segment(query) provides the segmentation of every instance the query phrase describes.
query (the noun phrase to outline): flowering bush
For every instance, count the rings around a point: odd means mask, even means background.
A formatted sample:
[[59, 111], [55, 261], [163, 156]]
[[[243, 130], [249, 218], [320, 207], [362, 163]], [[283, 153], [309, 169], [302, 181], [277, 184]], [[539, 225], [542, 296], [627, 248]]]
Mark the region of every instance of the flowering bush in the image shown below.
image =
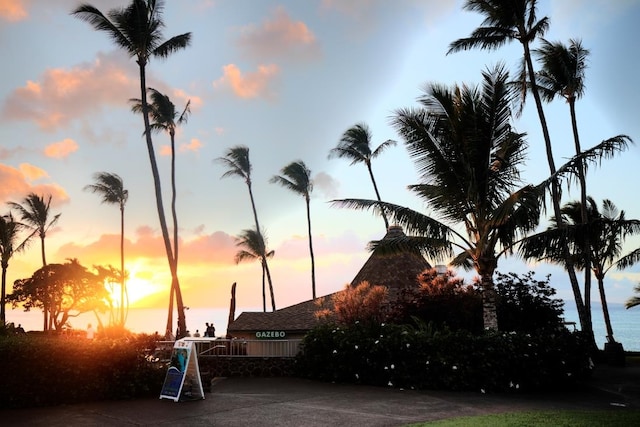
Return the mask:
[[300, 376], [327, 381], [356, 383], [407, 388], [489, 391], [529, 391], [567, 386], [590, 373], [587, 347], [579, 335], [565, 330], [548, 331], [540, 334], [489, 332], [477, 335], [463, 330], [454, 331], [418, 322], [418, 328], [409, 325], [358, 323], [350, 326], [322, 325], [310, 332], [303, 341], [303, 352], [298, 356], [296, 365]]

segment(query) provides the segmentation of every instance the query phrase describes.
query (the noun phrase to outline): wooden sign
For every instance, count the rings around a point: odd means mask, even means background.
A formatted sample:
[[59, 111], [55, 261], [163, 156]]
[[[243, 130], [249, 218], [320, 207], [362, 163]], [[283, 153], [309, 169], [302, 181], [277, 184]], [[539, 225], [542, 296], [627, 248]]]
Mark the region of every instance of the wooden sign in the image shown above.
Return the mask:
[[179, 340], [175, 342], [170, 362], [160, 396], [160, 399], [170, 399], [176, 401], [204, 399], [204, 395], [197, 358], [197, 353], [193, 341]]

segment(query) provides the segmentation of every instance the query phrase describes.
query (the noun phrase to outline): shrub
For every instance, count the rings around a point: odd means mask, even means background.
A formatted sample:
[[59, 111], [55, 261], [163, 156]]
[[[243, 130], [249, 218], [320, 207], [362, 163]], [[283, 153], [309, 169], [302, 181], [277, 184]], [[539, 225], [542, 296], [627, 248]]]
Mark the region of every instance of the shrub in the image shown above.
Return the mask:
[[147, 355], [153, 350], [153, 337], [140, 335], [128, 340], [90, 340], [57, 336], [33, 336], [29, 335], [0, 338], [0, 364], [12, 373], [3, 378], [3, 385], [0, 389], [0, 407], [28, 407], [106, 399], [122, 399], [159, 394], [165, 374], [165, 366], [151, 361]]
[[551, 298], [556, 294], [556, 290], [549, 285], [549, 275], [543, 280], [535, 280], [531, 271], [520, 276], [514, 273], [504, 274], [496, 272], [494, 280], [497, 297], [497, 312], [500, 330], [507, 331], [534, 332], [543, 329], [555, 329], [562, 328], [563, 301]]
[[434, 327], [416, 320], [417, 326], [388, 324], [371, 324], [357, 323], [348, 327], [328, 324], [319, 326], [306, 335], [303, 341], [303, 349], [296, 361], [298, 375], [319, 380], [422, 389], [433, 389], [518, 392], [567, 387], [590, 372], [587, 348], [580, 335], [564, 330], [546, 331], [535, 334], [491, 332], [473, 334], [468, 331]]

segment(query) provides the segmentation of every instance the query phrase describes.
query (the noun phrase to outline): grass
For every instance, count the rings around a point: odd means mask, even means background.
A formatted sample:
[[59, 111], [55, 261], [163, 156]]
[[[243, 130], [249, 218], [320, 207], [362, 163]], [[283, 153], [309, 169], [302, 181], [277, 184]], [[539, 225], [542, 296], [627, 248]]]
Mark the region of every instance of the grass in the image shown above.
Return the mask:
[[465, 427], [469, 426], [480, 427], [494, 427], [498, 426], [521, 427], [549, 426], [560, 427], [616, 427], [640, 426], [640, 410], [604, 410], [602, 411], [539, 411], [495, 414], [469, 417], [465, 417], [414, 424], [410, 427], [434, 426], [441, 427]]

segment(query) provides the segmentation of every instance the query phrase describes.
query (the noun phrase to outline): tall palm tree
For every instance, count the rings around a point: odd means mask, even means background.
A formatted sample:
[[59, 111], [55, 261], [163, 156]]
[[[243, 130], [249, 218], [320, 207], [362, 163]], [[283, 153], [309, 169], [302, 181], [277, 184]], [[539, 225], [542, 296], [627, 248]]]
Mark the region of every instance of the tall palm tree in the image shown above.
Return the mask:
[[[459, 39], [451, 43], [447, 54], [474, 48], [489, 49], [496, 49], [507, 43], [515, 40], [521, 43], [523, 50], [523, 62], [520, 75], [523, 98], [527, 88], [531, 88], [543, 134], [547, 159], [551, 177], [555, 177], [557, 172], [553, 156], [552, 145], [537, 83], [532, 58], [530, 45], [535, 39], [543, 36], [549, 26], [549, 17], [544, 17], [538, 20], [536, 14], [537, 0], [465, 0], [464, 9], [479, 13], [485, 17], [481, 26], [475, 29], [469, 37]], [[582, 329], [586, 333], [590, 336], [590, 340], [595, 346], [590, 314], [588, 307], [583, 299], [579, 284], [566, 245], [562, 243], [567, 261], [567, 269]], [[551, 198], [555, 219], [559, 225], [563, 227], [560, 204], [561, 194], [558, 182], [554, 179], [551, 183]]]
[[[177, 272], [178, 258], [178, 225], [176, 205], [176, 199], [177, 195], [175, 173], [175, 133], [178, 126], [187, 122], [190, 111], [190, 99], [187, 103], [183, 111], [179, 114], [169, 97], [150, 87], [149, 90], [151, 101], [149, 105], [149, 112], [150, 118], [154, 121], [150, 124], [152, 132], [158, 132], [163, 131], [168, 133], [170, 137], [171, 149], [171, 174], [172, 196], [171, 208], [173, 221], [173, 252]], [[166, 331], [167, 336], [172, 333], [173, 327], [173, 305], [175, 290], [175, 284], [172, 279], [172, 286], [171, 290]], [[142, 104], [140, 99], [133, 99], [134, 104], [132, 110], [137, 113], [142, 113]]]
[[[586, 224], [582, 224], [582, 208], [581, 203], [577, 201], [568, 203], [563, 206], [562, 213], [568, 226], [563, 229], [558, 227], [553, 218], [547, 230], [528, 237], [522, 241], [520, 248], [522, 256], [528, 259], [546, 259], [565, 266], [567, 261], [559, 250], [559, 242], [563, 240], [569, 242], [569, 246], [573, 256], [573, 264], [580, 268], [587, 268], [585, 248], [589, 250], [590, 267], [597, 280], [607, 333], [608, 342], [615, 342], [606, 299], [604, 280], [607, 272], [613, 268], [624, 269], [640, 261], [640, 247], [621, 257], [623, 244], [626, 236], [640, 233], [640, 220], [634, 219], [626, 219], [625, 212], [619, 210], [610, 200], [604, 199], [601, 212], [593, 198], [588, 197], [588, 204], [587, 208], [588, 220]], [[586, 240], [590, 245], [585, 245]]]
[[102, 197], [102, 203], [118, 205], [120, 212], [120, 279], [121, 283], [120, 296], [120, 325], [124, 327], [125, 323], [126, 312], [128, 308], [128, 304], [124, 305], [127, 293], [126, 289], [124, 253], [124, 213], [129, 193], [124, 187], [123, 181], [121, 177], [115, 173], [99, 172], [94, 174], [94, 184], [89, 184], [84, 187], [84, 191], [89, 191]]
[[5, 309], [6, 301], [6, 275], [10, 260], [12, 256], [24, 250], [29, 242], [34, 233], [32, 233], [19, 243], [19, 235], [24, 227], [22, 223], [15, 221], [11, 213], [4, 216], [0, 215], [0, 263], [2, 270], [0, 301], [0, 325], [6, 324], [6, 313]]
[[[372, 151], [371, 142], [372, 144], [372, 134], [368, 127], [365, 123], [358, 123], [353, 126], [344, 132], [337, 146], [329, 151], [329, 158], [346, 158], [351, 160], [351, 165], [359, 163], [364, 163], [367, 168], [378, 201], [381, 202], [381, 199], [372, 169], [372, 160], [378, 156], [389, 147], [397, 145], [394, 140], [388, 140], [382, 143]], [[381, 212], [385, 227], [385, 232], [389, 227], [388, 219], [384, 212]]]
[[[45, 196], [40, 196], [34, 193], [29, 193], [22, 203], [8, 202], [9, 206], [17, 210], [22, 220], [32, 231], [40, 237], [41, 243], [41, 254], [43, 267], [47, 265], [45, 249], [45, 240], [47, 232], [52, 226], [56, 224], [61, 214], [56, 214], [50, 220], [50, 204], [53, 196], [50, 193], [45, 201]], [[44, 318], [43, 325], [44, 331], [49, 330], [50, 324], [50, 316], [48, 303], [45, 299], [43, 314]]]
[[[536, 77], [539, 87], [540, 95], [544, 101], [550, 102], [557, 97], [563, 97], [569, 106], [576, 155], [580, 155], [582, 151], [577, 124], [575, 104], [583, 96], [585, 89], [585, 73], [589, 51], [583, 47], [580, 40], [571, 39], [568, 47], [560, 42], [553, 43], [541, 38], [541, 47], [533, 50], [542, 66]], [[585, 174], [586, 168], [584, 160], [578, 162], [577, 173], [580, 191], [581, 223], [586, 224], [588, 220], [587, 209], [587, 186]], [[588, 311], [590, 311], [591, 285], [590, 250], [583, 250], [585, 257], [585, 265], [584, 300]], [[589, 247], [589, 241], [584, 240], [585, 249]]]
[[272, 311], [276, 310], [275, 305], [274, 292], [271, 282], [269, 270], [266, 265], [266, 259], [273, 257], [275, 251], [266, 249], [266, 242], [262, 233], [252, 229], [244, 229], [236, 239], [236, 246], [243, 248], [236, 253], [234, 260], [236, 264], [248, 260], [260, 259], [262, 268], [262, 281], [263, 303], [263, 311], [266, 311], [265, 273], [269, 284], [270, 295], [272, 306]]
[[312, 296], [315, 301], [316, 297], [315, 264], [313, 249], [311, 225], [310, 206], [310, 195], [313, 189], [313, 183], [311, 179], [311, 172], [302, 160], [298, 160], [287, 165], [281, 169], [282, 175], [277, 175], [271, 178], [270, 182], [279, 184], [295, 193], [304, 197], [306, 205], [308, 232], [309, 247], [311, 262]]
[[[243, 179], [248, 188], [255, 224], [255, 229], [257, 234], [261, 235], [261, 230], [258, 218], [252, 187], [252, 182], [251, 178], [252, 166], [249, 157], [249, 148], [242, 145], [231, 147], [226, 151], [224, 157], [217, 158], [216, 160], [226, 166], [227, 170], [220, 178], [233, 177], [238, 177]], [[262, 256], [262, 268], [264, 268], [272, 295], [273, 297], [273, 286], [266, 256]], [[272, 307], [275, 312], [275, 303], [272, 297]]]
[[144, 124], [144, 133], [151, 166], [154, 184], [157, 210], [167, 257], [172, 277], [172, 288], [175, 288], [178, 311], [178, 329], [182, 337], [187, 331], [184, 307], [177, 272], [177, 264], [174, 258], [165, 217], [163, 205], [160, 178], [150, 130], [149, 109], [147, 101], [146, 67], [152, 57], [165, 58], [175, 52], [185, 48], [190, 44], [191, 33], [186, 33], [164, 40], [162, 32], [164, 25], [162, 17], [165, 2], [161, 0], [131, 0], [130, 4], [124, 8], [111, 9], [106, 16], [94, 6], [87, 4], [82, 5], [75, 9], [72, 14], [92, 25], [96, 30], [106, 32], [116, 45], [125, 50], [130, 56], [135, 58], [139, 68], [139, 72], [142, 113]]
[[[508, 74], [501, 66], [483, 72], [482, 87], [456, 86], [449, 88], [434, 83], [426, 87], [424, 96], [420, 98], [421, 108], [399, 109], [392, 119], [421, 175], [422, 182], [408, 187], [425, 201], [439, 217], [434, 217], [397, 205], [369, 200], [335, 200], [336, 205], [361, 209], [381, 208], [408, 230], [408, 235], [392, 239], [388, 242], [373, 242], [372, 247], [387, 250], [418, 249], [428, 256], [441, 259], [455, 254], [452, 265], [475, 269], [479, 276], [483, 294], [484, 328], [498, 329], [496, 313], [493, 275], [499, 258], [510, 251], [515, 240], [537, 226], [540, 214], [540, 191], [534, 186], [524, 186], [518, 189], [520, 168], [525, 159], [526, 144], [522, 134], [515, 133], [510, 124], [512, 93], [507, 82]], [[457, 231], [463, 225], [465, 232]]]

